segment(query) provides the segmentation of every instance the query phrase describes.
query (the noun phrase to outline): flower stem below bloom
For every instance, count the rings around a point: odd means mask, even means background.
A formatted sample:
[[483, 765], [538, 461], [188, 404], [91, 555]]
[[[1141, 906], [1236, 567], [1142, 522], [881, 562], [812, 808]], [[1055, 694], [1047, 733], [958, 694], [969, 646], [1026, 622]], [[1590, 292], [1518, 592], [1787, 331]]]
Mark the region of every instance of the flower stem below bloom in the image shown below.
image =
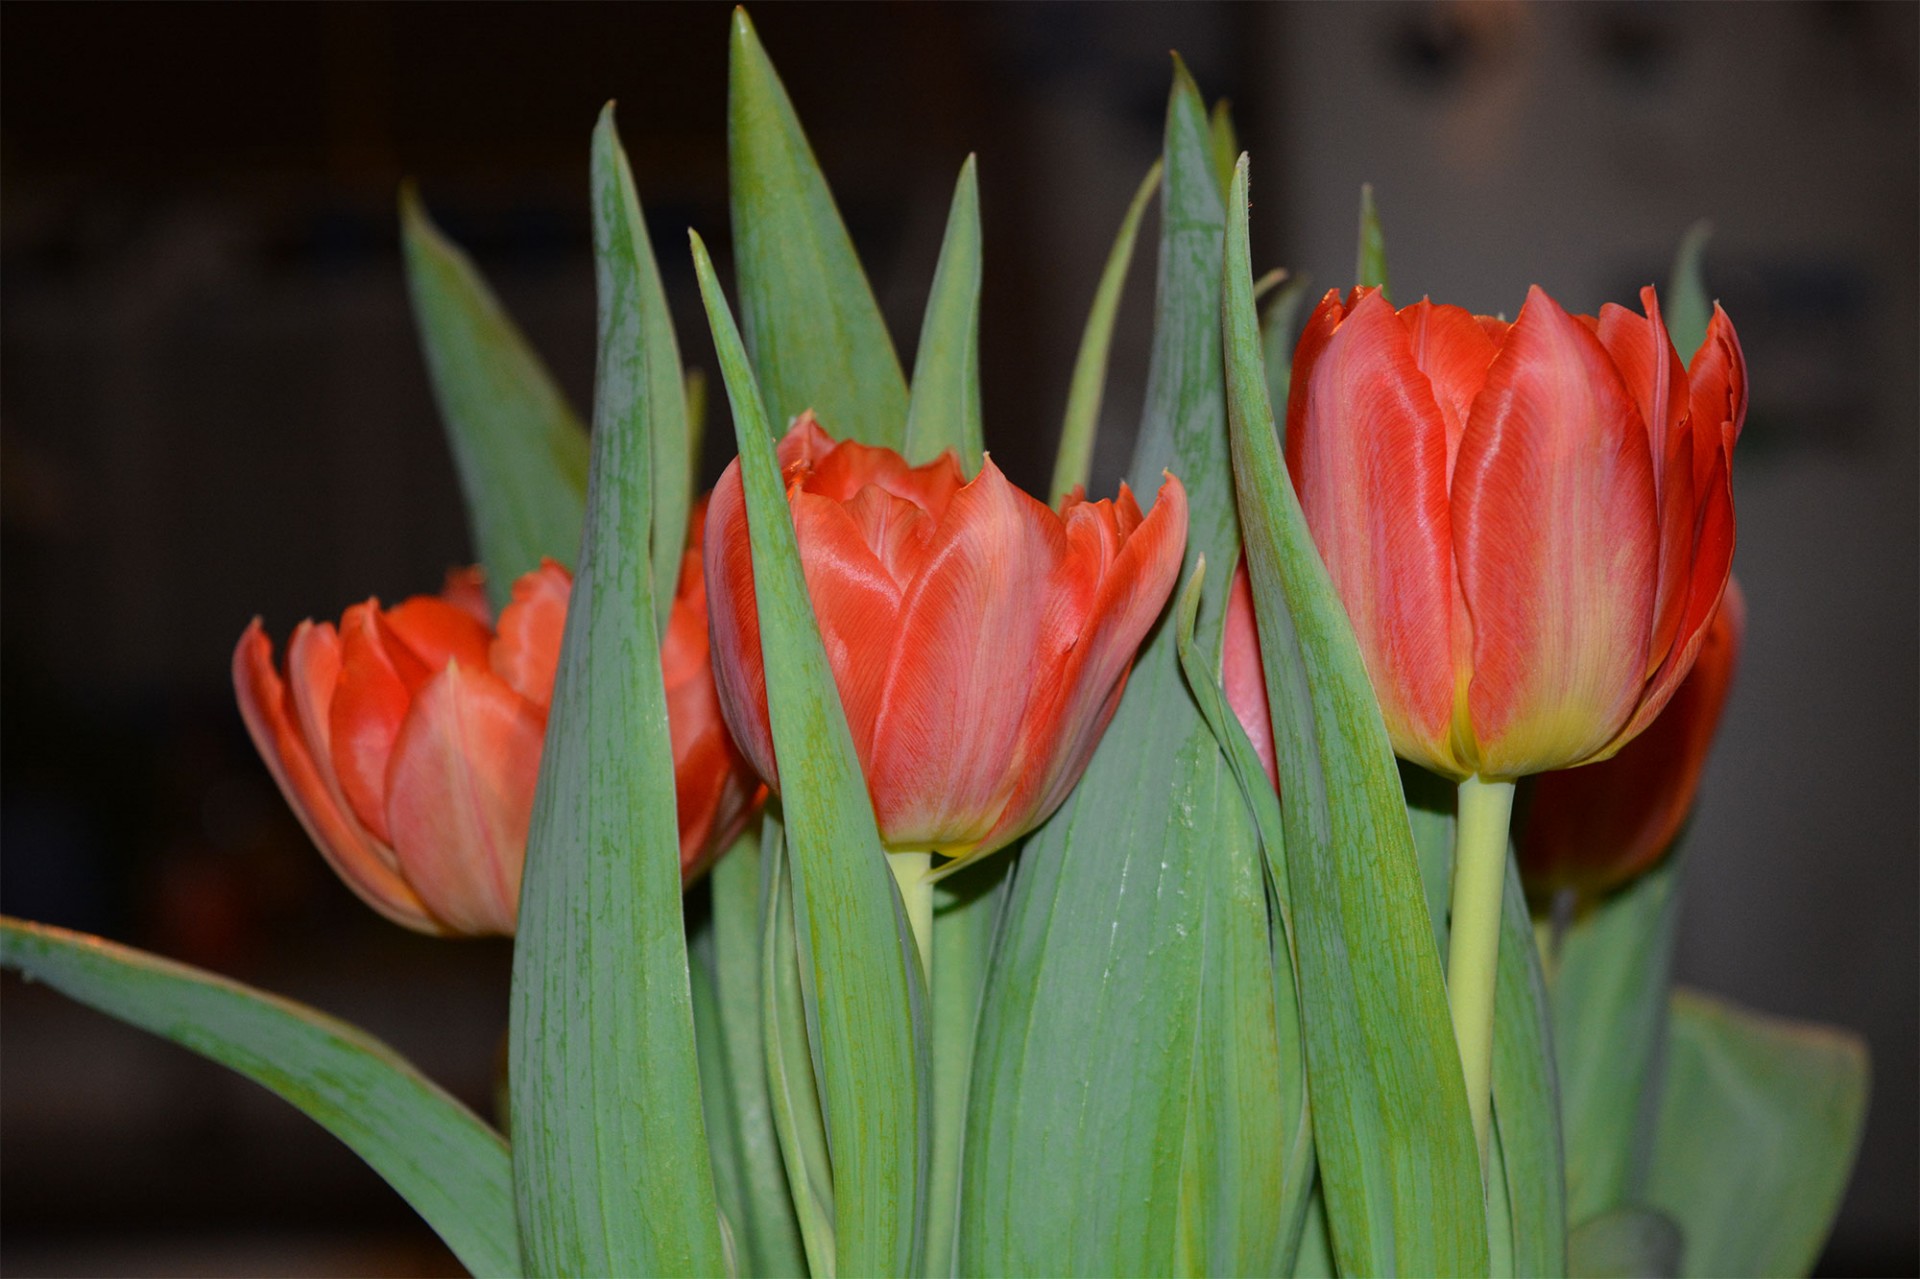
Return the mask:
[[1447, 980], [1452, 1018], [1484, 1178], [1488, 1158], [1491, 1105], [1491, 1074], [1498, 948], [1514, 783], [1470, 777], [1459, 784]]
[[930, 873], [932, 854], [928, 852], [889, 852], [886, 857], [895, 877], [918, 948], [923, 970], [923, 978], [930, 989], [932, 974], [932, 905], [934, 880]]

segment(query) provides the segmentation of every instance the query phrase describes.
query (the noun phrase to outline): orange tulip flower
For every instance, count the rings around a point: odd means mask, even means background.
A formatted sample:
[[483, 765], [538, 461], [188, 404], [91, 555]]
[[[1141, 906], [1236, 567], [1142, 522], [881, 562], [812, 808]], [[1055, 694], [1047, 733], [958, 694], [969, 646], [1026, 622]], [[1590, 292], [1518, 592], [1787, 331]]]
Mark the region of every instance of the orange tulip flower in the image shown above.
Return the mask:
[[1227, 703], [1250, 740], [1272, 785], [1278, 790], [1277, 758], [1272, 732], [1271, 717], [1248, 570], [1244, 558], [1237, 568], [1231, 584], [1223, 626], [1222, 686]]
[[1329, 292], [1308, 323], [1297, 349], [1288, 408], [1287, 459], [1309, 526], [1352, 621], [1397, 753], [1451, 778], [1506, 779], [1608, 758], [1653, 721], [1693, 664], [1727, 580], [1735, 535], [1729, 464], [1746, 408], [1745, 366], [1732, 324], [1717, 306], [1703, 346], [1684, 369], [1667, 336], [1652, 288], [1642, 290], [1645, 317], [1611, 304], [1596, 318], [1569, 315], [1536, 286], [1512, 324], [1423, 300], [1396, 312], [1377, 290], [1357, 289], [1348, 303]]
[[1582, 768], [1544, 773], [1534, 781], [1531, 801], [1516, 840], [1521, 870], [1531, 889], [1550, 894], [1566, 888], [1592, 898], [1621, 885], [1654, 866], [1671, 845], [1691, 809], [1737, 665], [1745, 624], [1745, 606], [1737, 581], [1731, 581], [1692, 670], [1658, 718], [1642, 734], [1610, 760]]
[[[916, 468], [890, 450], [832, 440], [809, 414], [801, 415], [778, 448], [812, 603], [886, 846], [895, 852], [940, 853], [958, 864], [1004, 846], [1045, 820], [1078, 781], [1120, 697], [1138, 645], [1168, 599], [1182, 559], [1186, 529], [1185, 489], [1169, 475], [1145, 517], [1124, 484], [1113, 502], [1067, 498], [1058, 514], [1010, 484], [991, 460], [967, 483], [952, 452]], [[706, 555], [717, 682], [734, 737], [761, 775], [777, 782], [743, 495], [737, 460], [714, 489]]]
[[[296, 628], [281, 672], [259, 618], [244, 633], [234, 655], [234, 680], [241, 709], [253, 739], [298, 818], [343, 880], [380, 913], [417, 931], [447, 934], [509, 934], [514, 930], [527, 833], [571, 585], [569, 572], [550, 560], [519, 580], [494, 629], [474, 570], [453, 575], [443, 595], [414, 597], [389, 610], [372, 600], [349, 608], [338, 626], [308, 621]], [[704, 581], [696, 548], [687, 554], [662, 651], [676, 780], [683, 879], [700, 874], [740, 831], [762, 792], [725, 732], [707, 658]], [[699, 547], [701, 511], [696, 511], [690, 545]]]

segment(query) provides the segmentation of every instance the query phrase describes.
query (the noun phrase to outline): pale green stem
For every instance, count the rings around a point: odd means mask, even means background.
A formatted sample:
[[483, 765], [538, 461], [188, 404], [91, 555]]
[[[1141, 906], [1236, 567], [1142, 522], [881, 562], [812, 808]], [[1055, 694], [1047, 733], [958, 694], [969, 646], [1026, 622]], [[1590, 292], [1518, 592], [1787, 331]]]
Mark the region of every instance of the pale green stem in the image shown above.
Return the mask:
[[1484, 1177], [1488, 1158], [1491, 1109], [1491, 1075], [1498, 948], [1514, 782], [1471, 778], [1459, 783], [1448, 967], [1449, 1003]]
[[930, 990], [933, 964], [933, 878], [929, 875], [932, 857], [931, 852], [889, 852], [888, 862], [896, 879], [918, 948], [923, 970], [923, 977]]

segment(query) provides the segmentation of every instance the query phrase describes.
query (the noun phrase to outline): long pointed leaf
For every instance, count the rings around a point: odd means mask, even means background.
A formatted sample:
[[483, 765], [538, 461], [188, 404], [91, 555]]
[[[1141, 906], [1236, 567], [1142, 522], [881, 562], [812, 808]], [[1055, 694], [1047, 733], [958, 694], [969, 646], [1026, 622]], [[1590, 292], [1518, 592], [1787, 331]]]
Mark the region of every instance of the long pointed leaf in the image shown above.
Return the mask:
[[[1073, 796], [1027, 843], [1012, 889], [982, 1011], [964, 1168], [960, 1258], [964, 1273], [1153, 1274], [1194, 1266], [1234, 1273], [1262, 1268], [1268, 1257], [1221, 1256], [1246, 1240], [1236, 1225], [1216, 1233], [1215, 1223], [1253, 1223], [1249, 1200], [1272, 1185], [1264, 1174], [1237, 1188], [1221, 1175], [1239, 1159], [1282, 1159], [1280, 1133], [1228, 1134], [1195, 1094], [1202, 1039], [1201, 985], [1208, 977], [1208, 863], [1225, 842], [1250, 843], [1250, 819], [1214, 738], [1182, 683], [1172, 626], [1161, 625], [1139, 654], [1120, 706]], [[1204, 551], [1230, 561], [1238, 545], [1225, 443], [1218, 318], [1222, 211], [1210, 163], [1206, 110], [1185, 68], [1177, 66], [1168, 114], [1155, 345], [1132, 481], [1149, 492], [1167, 468], [1178, 473], [1189, 493], [1189, 555]], [[1216, 601], [1201, 623], [1203, 651], [1218, 655], [1220, 610]], [[1222, 983], [1230, 962], [1247, 963], [1247, 947], [1220, 947]], [[1242, 991], [1270, 982], [1271, 959], [1259, 954], [1259, 981], [1220, 987]], [[1082, 1189], [1092, 1168], [1102, 1179], [1098, 1197]]]
[[1703, 220], [1695, 223], [1688, 229], [1676, 253], [1662, 309], [1669, 335], [1681, 359], [1688, 362], [1703, 342], [1711, 319], [1712, 305], [1703, 274], [1703, 254], [1712, 232], [1711, 224]]
[[1356, 269], [1356, 285], [1363, 287], [1378, 287], [1384, 297], [1389, 295], [1386, 253], [1383, 233], [1371, 184], [1362, 184]]
[[906, 383], [873, 293], [785, 89], [743, 9], [734, 10], [729, 85], [729, 166], [734, 247], [741, 299], [741, 325], [766, 405], [776, 426], [810, 407], [835, 436], [898, 449], [903, 444], [907, 402]]
[[614, 257], [621, 277], [631, 279], [636, 310], [637, 390], [630, 411], [646, 416], [645, 438], [651, 441], [652, 500], [651, 553], [657, 629], [663, 636], [678, 580], [691, 502], [692, 477], [691, 442], [686, 385], [665, 292], [647, 232], [631, 169], [614, 124], [613, 103], [604, 108], [593, 135], [592, 173], [597, 213], [608, 223], [598, 237], [598, 250]]
[[1088, 481], [1119, 304], [1146, 206], [1160, 185], [1163, 163], [1157, 159], [1132, 197], [1099, 280], [1075, 361], [1051, 485], [1052, 499], [1055, 505], [1076, 487], [1084, 487]]
[[928, 1011], [915, 942], [882, 849], [862, 773], [810, 603], [765, 407], [704, 245], [693, 236], [696, 267], [732, 409], [748, 519], [771, 726], [780, 779], [795, 927], [804, 978], [812, 979], [809, 1016], [833, 1164], [837, 1272], [846, 1275], [905, 1274], [920, 1267], [929, 1137]]
[[1280, 768], [1287, 863], [1301, 963], [1311, 1092], [1322, 1179], [1336, 1252], [1346, 1273], [1454, 1274], [1485, 1271], [1488, 1261], [1481, 1178], [1442, 981], [1396, 766], [1350, 625], [1317, 553], [1280, 457], [1266, 393], [1248, 250], [1246, 160], [1241, 157], [1229, 203], [1224, 324], [1233, 460]]
[[758, 823], [741, 836], [711, 871], [712, 919], [711, 935], [717, 1035], [723, 1048], [728, 1091], [732, 1100], [733, 1127], [723, 1136], [735, 1147], [739, 1205], [734, 1225], [743, 1276], [799, 1276], [806, 1273], [800, 1237], [784, 1171], [770, 1098], [762, 1017], [762, 831]]
[[516, 1195], [526, 1258], [536, 1273], [718, 1274], [726, 1264], [702, 1107], [682, 904], [674, 772], [658, 648], [653, 567], [654, 430], [671, 430], [684, 441], [684, 406], [667, 411], [652, 403], [663, 370], [678, 367], [648, 307], [647, 278], [634, 245], [638, 217], [609, 118], [603, 117], [594, 152], [594, 202], [599, 328], [594, 444], [585, 533], [572, 592], [531, 826], [515, 954], [511, 1041]]
[[515, 578], [537, 567], [543, 555], [570, 564], [579, 544], [588, 468], [587, 435], [539, 358], [466, 255], [432, 223], [413, 189], [402, 195], [402, 234], [411, 298], [435, 396], [456, 463], [478, 557], [486, 569], [488, 593], [496, 612], [508, 602]]
[[351, 1148], [413, 1206], [475, 1276], [513, 1276], [522, 1273], [513, 1224], [511, 1176], [507, 1146], [498, 1133], [386, 1046], [354, 1027], [310, 1008], [194, 968], [84, 934], [0, 916], [0, 964], [108, 1015], [181, 1044], [254, 1080], [296, 1106]]
[[958, 454], [966, 476], [977, 474], [984, 453], [979, 362], [979, 326], [982, 273], [982, 245], [976, 156], [968, 155], [957, 181], [936, 271], [923, 318], [910, 391], [903, 453], [912, 464], [925, 463], [950, 447]]
[[1648, 1200], [1679, 1224], [1684, 1241], [1683, 1276], [1808, 1274], [1830, 1229], [1850, 1175], [1866, 1116], [1869, 1068], [1866, 1047], [1856, 1036], [1831, 1028], [1764, 1016], [1682, 989], [1674, 994], [1672, 1032]]

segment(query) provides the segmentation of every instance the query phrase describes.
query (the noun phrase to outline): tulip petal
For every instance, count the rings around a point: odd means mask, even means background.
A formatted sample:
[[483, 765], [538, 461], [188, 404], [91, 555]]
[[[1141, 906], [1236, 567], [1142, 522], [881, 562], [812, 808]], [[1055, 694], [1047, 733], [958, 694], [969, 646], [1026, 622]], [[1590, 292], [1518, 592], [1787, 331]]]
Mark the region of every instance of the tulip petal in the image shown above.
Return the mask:
[[[1046, 668], [1035, 666], [1046, 602], [1042, 589], [1067, 555], [1067, 540], [1058, 518], [1048, 508], [1011, 485], [989, 457], [978, 476], [955, 494], [932, 540], [926, 566], [902, 601], [899, 622], [881, 640], [893, 647], [866, 766], [882, 837], [894, 848], [968, 848], [987, 834], [1004, 810], [1016, 776], [1010, 768], [1031, 697]], [[817, 551], [806, 547], [810, 586]], [[836, 611], [831, 605], [815, 610], [824, 618]]]
[[[524, 575], [514, 583], [512, 599], [500, 614], [498, 632], [486, 652], [486, 664], [522, 697], [541, 709], [550, 706], [571, 589], [571, 573], [551, 559], [543, 559], [539, 568]], [[463, 655], [458, 659], [476, 665], [470, 658]]]
[[1733, 326], [1723, 310], [1716, 304], [1702, 345], [1695, 353], [1689, 368], [1690, 414], [1694, 436], [1694, 471], [1696, 491], [1705, 493], [1716, 453], [1730, 466], [1731, 452], [1744, 425], [1748, 399], [1747, 372], [1743, 353]]
[[486, 593], [485, 572], [478, 566], [448, 569], [441, 594], [443, 600], [465, 612], [484, 627], [492, 627], [493, 615]]
[[1632, 393], [1648, 433], [1650, 455], [1654, 461], [1661, 531], [1654, 625], [1649, 646], [1647, 675], [1651, 675], [1671, 648], [1685, 604], [1690, 576], [1695, 510], [1691, 447], [1686, 425], [1688, 414], [1688, 378], [1664, 326], [1655, 289], [1641, 289], [1645, 317], [1611, 303], [1602, 308], [1595, 331], [1628, 389]]
[[1490, 779], [1579, 764], [1603, 748], [1634, 709], [1644, 685], [1658, 571], [1658, 521], [1651, 455], [1638, 409], [1597, 337], [1535, 287], [1511, 329], [1470, 417], [1456, 469], [1453, 510], [1461, 589], [1472, 620], [1472, 675], [1468, 696], [1473, 770]]
[[[338, 679], [327, 715], [333, 768], [341, 791], [355, 816], [378, 839], [391, 845], [392, 836], [387, 824], [386, 778], [391, 754], [413, 696], [412, 689], [431, 676], [409, 650], [381, 626], [378, 605], [371, 601], [348, 608], [340, 623]], [[413, 678], [405, 678], [396, 667], [396, 658]]]
[[1229, 706], [1251, 741], [1270, 782], [1278, 789], [1277, 759], [1273, 740], [1270, 709], [1248, 571], [1243, 558], [1233, 579], [1223, 624], [1222, 688]]
[[[1180, 480], [1168, 473], [1149, 513], [1108, 562], [1074, 632], [1061, 636], [1055, 629], [1062, 610], [1054, 609], [1043, 638], [1045, 666], [1039, 666], [1011, 774], [1019, 780], [1001, 816], [979, 847], [986, 852], [1017, 838], [1050, 815], [1078, 782], [1117, 707], [1139, 646], [1167, 603], [1183, 561], [1188, 529], [1187, 496]], [[1071, 558], [1061, 566], [1059, 592], [1083, 592], [1087, 566]], [[1131, 495], [1123, 488], [1121, 503], [1132, 504]]]
[[1425, 299], [1399, 311], [1398, 318], [1406, 329], [1414, 364], [1427, 379], [1446, 426], [1448, 447], [1448, 480], [1450, 485], [1453, 462], [1472, 406], [1498, 348], [1473, 314], [1457, 306], [1436, 305]]
[[487, 669], [467, 669], [455, 660], [420, 688], [394, 746], [387, 779], [387, 821], [404, 874], [425, 902], [456, 931], [467, 934], [512, 933], [515, 923], [521, 874], [546, 717]]
[[1460, 775], [1450, 744], [1455, 695], [1453, 534], [1448, 505], [1448, 430], [1442, 409], [1415, 360], [1409, 333], [1377, 291], [1362, 295], [1306, 374], [1296, 369], [1287, 451], [1295, 486], [1319, 552], [1347, 610], [1397, 752], [1440, 771]]
[[1575, 888], [1590, 895], [1602, 893], [1651, 868], [1671, 844], [1691, 808], [1732, 680], [1744, 629], [1745, 609], [1738, 587], [1731, 581], [1689, 675], [1657, 718], [1612, 759], [1578, 768], [1546, 773], [1537, 780], [1519, 846], [1523, 872], [1536, 891]]
[[[233, 676], [239, 708], [256, 747], [300, 823], [328, 863], [353, 891], [383, 916], [406, 927], [429, 933], [444, 932], [443, 926], [430, 915], [419, 898], [368, 841], [364, 831], [349, 816], [296, 724], [293, 696], [272, 663], [271, 645], [257, 617], [244, 633], [233, 655]], [[325, 640], [306, 646], [305, 678], [326, 686], [317, 690], [322, 705], [330, 694], [337, 663], [331, 628], [313, 628], [309, 622], [302, 629], [324, 631]]]
[[1291, 473], [1298, 476], [1299, 450], [1298, 439], [1308, 400], [1308, 387], [1312, 372], [1335, 333], [1347, 317], [1348, 311], [1338, 290], [1327, 291], [1305, 322], [1295, 348], [1287, 406], [1287, 427], [1284, 439], [1285, 456]]
[[750, 542], [738, 458], [724, 470], [709, 499], [703, 556], [709, 615], [712, 665], [724, 718], [737, 744], [756, 772], [778, 789], [778, 779], [772, 744]]
[[[414, 596], [385, 611], [370, 603], [387, 645], [387, 658], [409, 689], [415, 689], [452, 659], [475, 666], [485, 665], [492, 636], [491, 629], [462, 608], [436, 596]], [[393, 647], [396, 640], [403, 650]]]
[[[923, 519], [920, 507], [869, 488], [849, 505], [809, 492], [795, 489], [789, 496], [803, 569], [821, 638], [836, 679], [852, 739], [865, 767], [871, 768], [876, 723], [883, 703], [885, 679], [899, 640], [903, 590], [869, 543], [863, 521], [885, 542], [889, 540], [888, 524], [897, 530]], [[866, 507], [866, 521], [856, 517], [855, 506]], [[875, 513], [884, 506], [888, 515]]]
[[911, 502], [938, 517], [965, 481], [956, 457], [949, 450], [922, 466], [910, 466], [898, 452], [849, 440], [835, 442], [808, 413], [798, 418], [781, 445], [780, 460], [790, 479], [797, 467], [806, 490], [842, 502], [850, 500], [863, 488], [871, 485]]

